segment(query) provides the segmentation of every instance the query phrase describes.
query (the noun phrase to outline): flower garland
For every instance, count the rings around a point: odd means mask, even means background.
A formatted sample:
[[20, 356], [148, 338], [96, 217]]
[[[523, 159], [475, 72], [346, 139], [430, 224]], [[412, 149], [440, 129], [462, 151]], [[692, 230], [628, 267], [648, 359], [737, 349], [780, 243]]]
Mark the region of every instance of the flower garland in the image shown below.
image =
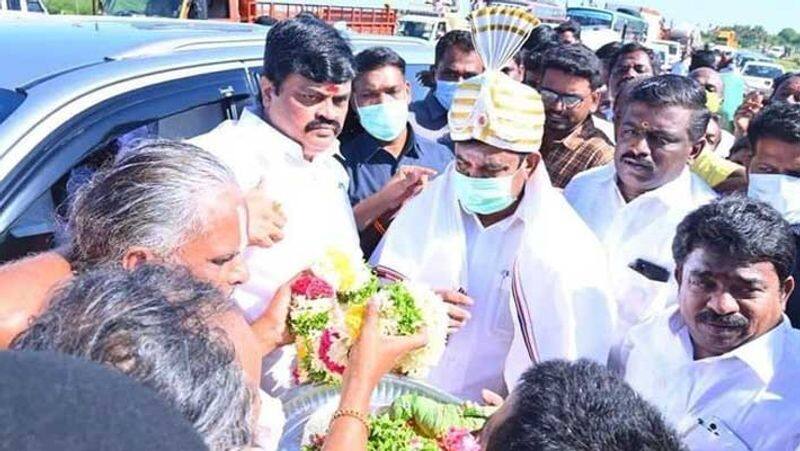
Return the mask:
[[445, 349], [448, 319], [446, 307], [441, 298], [425, 286], [407, 281], [393, 282], [384, 286], [360, 258], [331, 248], [304, 274], [294, 281], [291, 287], [291, 300], [289, 322], [296, 337], [297, 361], [293, 372], [296, 384], [309, 382], [334, 385], [339, 383], [346, 368], [348, 352], [359, 336], [367, 301], [373, 298], [378, 304], [380, 329], [384, 335], [413, 335], [425, 327], [429, 344], [408, 354], [398, 362], [395, 372], [417, 378], [425, 378], [431, 367], [437, 364]]

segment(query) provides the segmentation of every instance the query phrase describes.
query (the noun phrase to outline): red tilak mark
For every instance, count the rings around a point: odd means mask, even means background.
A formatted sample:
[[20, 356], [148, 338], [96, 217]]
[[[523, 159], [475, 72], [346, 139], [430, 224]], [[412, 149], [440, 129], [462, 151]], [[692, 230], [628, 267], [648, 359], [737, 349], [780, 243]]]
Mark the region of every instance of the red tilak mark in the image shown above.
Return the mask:
[[324, 85], [323, 89], [328, 93], [331, 94], [336, 94], [339, 92], [339, 88], [337, 85], [333, 85], [329, 84], [330, 85]]

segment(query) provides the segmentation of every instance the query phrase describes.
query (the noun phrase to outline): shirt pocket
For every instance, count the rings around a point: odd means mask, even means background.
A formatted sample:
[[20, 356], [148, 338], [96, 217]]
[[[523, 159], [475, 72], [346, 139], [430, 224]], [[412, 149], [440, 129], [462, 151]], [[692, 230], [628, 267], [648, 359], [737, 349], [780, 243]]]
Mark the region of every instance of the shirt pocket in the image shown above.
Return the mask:
[[490, 328], [494, 338], [503, 341], [509, 341], [513, 338], [514, 332], [514, 323], [512, 317], [511, 304], [511, 283], [512, 279], [510, 270], [502, 270], [495, 279], [495, 299], [492, 300], [492, 318]]

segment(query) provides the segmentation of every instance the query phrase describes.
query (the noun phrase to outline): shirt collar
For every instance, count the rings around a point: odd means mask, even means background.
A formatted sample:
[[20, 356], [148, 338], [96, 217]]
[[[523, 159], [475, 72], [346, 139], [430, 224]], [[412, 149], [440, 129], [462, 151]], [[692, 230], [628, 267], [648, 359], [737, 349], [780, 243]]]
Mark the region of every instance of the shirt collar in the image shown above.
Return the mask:
[[429, 91], [425, 98], [424, 103], [431, 119], [436, 120], [446, 116], [448, 112], [441, 104], [437, 99], [434, 94], [434, 88]]
[[556, 144], [560, 144], [568, 150], [575, 151], [590, 137], [588, 136], [594, 128], [594, 124], [590, 115], [586, 120], [577, 127], [568, 135], [560, 141], [555, 141]]
[[[363, 145], [366, 153], [364, 156], [364, 161], [371, 161], [375, 156], [379, 150], [384, 149], [383, 143], [364, 130]], [[418, 156], [419, 152], [412, 126], [407, 122], [406, 127], [408, 132], [406, 137], [406, 141], [402, 150], [397, 159], [398, 161], [405, 156]]]
[[[788, 317], [784, 315], [781, 322], [776, 327], [761, 336], [738, 347], [727, 353], [717, 356], [699, 360], [695, 362], [710, 363], [731, 359], [737, 359], [748, 365], [765, 385], [771, 381], [782, 355], [787, 329], [791, 327]], [[676, 305], [675, 311], [670, 318], [669, 327], [673, 333], [681, 334], [689, 360], [693, 362], [693, 346], [690, 339], [689, 330], [682, 318], [679, 309]]]
[[[303, 161], [307, 162], [304, 157], [302, 147], [299, 143], [288, 137], [266, 121], [260, 116], [245, 108], [236, 125], [251, 128], [264, 136], [264, 141], [273, 144], [277, 144], [281, 151], [297, 162]], [[335, 139], [329, 149], [315, 157], [315, 161], [324, 156], [340, 156], [339, 139]]]
[[[688, 202], [692, 202], [694, 197], [692, 191], [692, 176], [688, 164], [675, 179], [655, 189], [642, 194], [633, 200], [627, 203], [629, 205], [648, 200], [653, 200], [670, 207], [682, 205]], [[622, 194], [617, 183], [616, 167], [612, 174], [612, 183], [618, 195], [622, 198]]]

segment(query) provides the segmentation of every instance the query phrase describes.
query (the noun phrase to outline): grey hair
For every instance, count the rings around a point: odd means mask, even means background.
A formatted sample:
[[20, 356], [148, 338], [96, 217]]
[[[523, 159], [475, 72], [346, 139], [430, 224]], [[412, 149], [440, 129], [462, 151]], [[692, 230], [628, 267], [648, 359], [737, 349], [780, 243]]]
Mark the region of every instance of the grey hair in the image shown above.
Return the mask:
[[48, 309], [25, 331], [16, 337], [11, 344], [12, 349], [61, 352], [111, 366], [153, 390], [185, 416], [194, 426], [212, 450], [225, 450], [249, 445], [253, 438], [253, 393], [248, 389], [243, 371], [235, 360], [234, 350], [223, 331], [208, 327], [208, 318], [231, 307], [230, 302], [211, 285], [197, 280], [181, 267], [170, 268], [153, 265], [141, 265], [131, 272], [118, 267], [97, 268], [73, 279], [56, 293]]
[[76, 268], [80, 270], [100, 264], [120, 262], [126, 251], [132, 246], [146, 247], [164, 259], [182, 245], [187, 237], [203, 230], [205, 212], [201, 205], [204, 200], [228, 186], [235, 186], [235, 179], [231, 171], [211, 154], [191, 144], [175, 141], [151, 140], [141, 142], [134, 148], [125, 152], [110, 168], [99, 171], [90, 182], [78, 191], [70, 210], [67, 231], [70, 238], [71, 258]]

